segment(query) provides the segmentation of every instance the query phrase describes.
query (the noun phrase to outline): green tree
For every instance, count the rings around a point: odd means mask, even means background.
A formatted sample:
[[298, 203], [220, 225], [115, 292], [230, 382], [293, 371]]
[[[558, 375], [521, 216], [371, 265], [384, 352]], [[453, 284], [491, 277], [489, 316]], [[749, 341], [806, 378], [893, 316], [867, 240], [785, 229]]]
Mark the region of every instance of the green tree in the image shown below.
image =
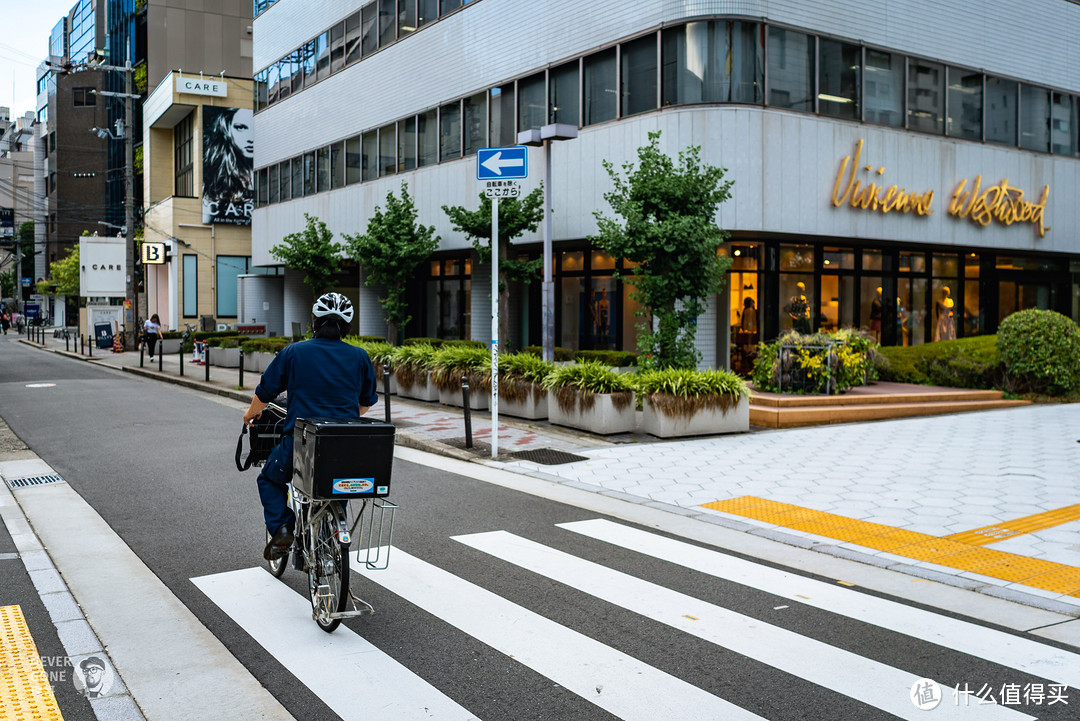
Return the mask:
[[392, 191], [387, 194], [385, 211], [376, 206], [364, 234], [343, 235], [347, 255], [358, 262], [366, 271], [365, 284], [369, 286], [378, 285], [383, 289], [379, 301], [386, 315], [389, 340], [398, 343], [399, 330], [411, 320], [405, 298], [405, 287], [415, 268], [435, 251], [440, 241], [433, 226], [424, 227], [416, 222], [418, 213], [407, 189], [407, 183], [402, 182], [400, 199], [395, 197]]
[[51, 264], [50, 271], [56, 294], [74, 298], [79, 295], [80, 287], [80, 249], [78, 244], [75, 244], [64, 258]]
[[305, 276], [304, 281], [311, 289], [314, 297], [318, 297], [331, 287], [330, 278], [339, 270], [341, 261], [339, 248], [332, 242], [333, 234], [322, 221], [315, 217], [305, 213], [306, 226], [303, 231], [286, 235], [283, 239], [283, 243], [273, 246], [270, 251], [271, 255], [285, 263], [287, 267], [304, 272]]
[[640, 323], [638, 342], [645, 364], [661, 367], [694, 367], [701, 357], [694, 347], [696, 319], [702, 309], [700, 300], [721, 289], [730, 261], [716, 252], [728, 234], [715, 223], [718, 205], [729, 198], [732, 181], [723, 181], [725, 169], [701, 164], [700, 147], [692, 146], [680, 152], [678, 165], [659, 148], [660, 131], [649, 133], [649, 143], [639, 148], [637, 168], [632, 161], [622, 164], [623, 177], [608, 160], [602, 163], [615, 187], [604, 196], [618, 219], [607, 217], [595, 210], [599, 233], [589, 240], [611, 256], [633, 261], [634, 289], [630, 294], [644, 306], [641, 315], [655, 319], [656, 329]]
[[[510, 257], [510, 241], [526, 231], [535, 231], [543, 218], [543, 187], [533, 190], [523, 198], [502, 198], [499, 203], [499, 289], [499, 338], [502, 343], [509, 343], [509, 281], [531, 282], [537, 276], [544, 259], [520, 260]], [[481, 193], [479, 209], [470, 211], [461, 206], [441, 206], [456, 231], [465, 233], [477, 252], [481, 264], [490, 264], [491, 256], [490, 240], [493, 203]]]

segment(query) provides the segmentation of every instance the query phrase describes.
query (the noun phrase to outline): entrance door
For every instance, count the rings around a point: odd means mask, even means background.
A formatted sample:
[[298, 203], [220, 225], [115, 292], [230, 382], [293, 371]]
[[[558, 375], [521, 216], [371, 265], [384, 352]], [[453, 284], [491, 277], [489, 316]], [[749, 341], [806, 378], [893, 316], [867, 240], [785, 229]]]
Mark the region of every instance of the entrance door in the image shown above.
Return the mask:
[[1028, 282], [1020, 281], [999, 281], [998, 298], [999, 312], [998, 319], [999, 323], [1014, 312], [1031, 308], [1051, 309], [1051, 287], [1049, 283]]

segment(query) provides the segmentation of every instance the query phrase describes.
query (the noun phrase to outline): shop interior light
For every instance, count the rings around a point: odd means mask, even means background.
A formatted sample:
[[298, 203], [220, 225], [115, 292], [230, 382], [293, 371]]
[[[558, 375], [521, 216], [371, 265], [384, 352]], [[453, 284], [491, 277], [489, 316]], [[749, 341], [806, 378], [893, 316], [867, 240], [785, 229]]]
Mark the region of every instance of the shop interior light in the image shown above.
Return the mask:
[[842, 103], [850, 103], [854, 102], [853, 99], [837, 96], [826, 94], [819, 94], [819, 99], [833, 102]]

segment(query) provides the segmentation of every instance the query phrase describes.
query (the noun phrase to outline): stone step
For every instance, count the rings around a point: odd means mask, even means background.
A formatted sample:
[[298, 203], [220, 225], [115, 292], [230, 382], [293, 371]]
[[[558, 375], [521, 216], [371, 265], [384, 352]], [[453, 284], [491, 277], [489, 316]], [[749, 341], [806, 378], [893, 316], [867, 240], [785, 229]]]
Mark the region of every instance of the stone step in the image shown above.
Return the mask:
[[994, 390], [940, 389], [897, 393], [867, 393], [865, 387], [838, 395], [795, 395], [755, 392], [752, 398], [752, 404], [762, 407], [784, 408], [834, 406], [928, 403], [943, 401], [960, 402], [1003, 400], [1002, 391]]
[[783, 428], [934, 415], [1014, 407], [1028, 405], [1030, 401], [1001, 399], [999, 392], [997, 400], [936, 400], [928, 402], [882, 402], [841, 405], [828, 404], [793, 406], [758, 405], [756, 396], [750, 406], [750, 424], [772, 428]]

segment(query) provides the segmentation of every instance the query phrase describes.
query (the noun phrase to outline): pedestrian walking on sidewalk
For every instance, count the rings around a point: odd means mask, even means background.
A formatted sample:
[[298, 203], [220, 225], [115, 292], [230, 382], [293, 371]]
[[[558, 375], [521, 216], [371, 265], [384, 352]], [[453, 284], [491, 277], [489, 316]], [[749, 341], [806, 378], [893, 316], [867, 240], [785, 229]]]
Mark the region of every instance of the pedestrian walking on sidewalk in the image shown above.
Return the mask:
[[0, 326], [4, 335], [7, 335], [9, 329], [11, 325], [11, 317], [9, 313], [5, 311], [0, 316]]
[[145, 321], [143, 329], [143, 341], [146, 345], [150, 359], [153, 360], [155, 347], [157, 340], [163, 338], [158, 314], [153, 314], [149, 320]]

